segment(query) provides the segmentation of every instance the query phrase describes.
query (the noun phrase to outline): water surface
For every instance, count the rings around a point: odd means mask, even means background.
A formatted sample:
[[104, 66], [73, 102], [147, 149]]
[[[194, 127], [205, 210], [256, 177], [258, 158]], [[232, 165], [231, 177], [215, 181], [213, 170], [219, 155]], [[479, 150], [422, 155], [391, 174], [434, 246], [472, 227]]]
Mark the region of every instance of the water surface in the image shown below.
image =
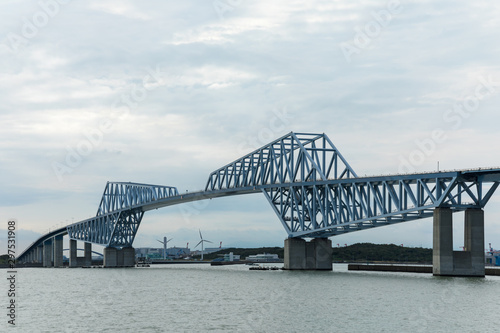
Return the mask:
[[[485, 278], [457, 278], [435, 277], [429, 274], [347, 271], [347, 265], [334, 265], [333, 272], [261, 271], [249, 271], [246, 265], [212, 267], [208, 265], [156, 265], [149, 268], [115, 269], [54, 269], [30, 268], [18, 269], [18, 302], [16, 331], [25, 332], [254, 332], [471, 332], [497, 332], [500, 309], [500, 278], [489, 276]], [[6, 292], [2, 292], [2, 304], [8, 304]], [[7, 319], [3, 319], [0, 327], [7, 327]]]

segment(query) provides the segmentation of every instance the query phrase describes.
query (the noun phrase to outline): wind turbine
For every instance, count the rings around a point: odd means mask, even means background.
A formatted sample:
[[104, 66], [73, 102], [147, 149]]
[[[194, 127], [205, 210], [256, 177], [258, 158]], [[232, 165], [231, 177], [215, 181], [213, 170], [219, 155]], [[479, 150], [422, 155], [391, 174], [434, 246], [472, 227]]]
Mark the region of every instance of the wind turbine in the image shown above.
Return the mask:
[[166, 259], [167, 255], [167, 246], [168, 242], [172, 240], [174, 238], [172, 238], [169, 240], [167, 240], [167, 236], [166, 238], [165, 236], [163, 241], [157, 240], [164, 245], [164, 258], [162, 259]]
[[211, 241], [205, 240], [203, 238], [201, 232], [201, 230], [199, 230], [200, 238], [201, 239], [199, 243], [195, 246], [195, 248], [199, 245], [201, 244], [201, 259], [203, 262], [204, 246], [204, 242], [212, 243]]

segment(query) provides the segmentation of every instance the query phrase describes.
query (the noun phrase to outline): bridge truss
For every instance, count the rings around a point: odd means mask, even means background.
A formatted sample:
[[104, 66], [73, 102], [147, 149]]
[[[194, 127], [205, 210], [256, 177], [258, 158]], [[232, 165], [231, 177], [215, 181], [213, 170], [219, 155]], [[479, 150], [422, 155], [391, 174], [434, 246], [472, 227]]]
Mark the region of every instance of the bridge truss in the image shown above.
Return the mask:
[[386, 177], [359, 178], [344, 180], [331, 180], [313, 183], [307, 182], [300, 184], [264, 189], [263, 191], [290, 237], [328, 237], [348, 232], [430, 217], [435, 207], [451, 207], [454, 211], [484, 207], [498, 186], [498, 182], [488, 185], [482, 184], [480, 173], [447, 172]]
[[338, 179], [346, 179], [357, 176], [345, 159], [325, 134], [302, 134], [293, 132], [233, 162], [213, 172], [209, 177], [205, 190], [214, 191], [231, 188], [253, 187], [272, 184], [281, 184], [325, 180], [329, 178]]
[[469, 208], [483, 208], [499, 185], [500, 173], [498, 169], [429, 173], [405, 175], [395, 175], [359, 178], [346, 160], [325, 134], [306, 134], [293, 132], [213, 172], [210, 176], [206, 186], [206, 191], [217, 191], [250, 187], [260, 188], [266, 197], [290, 237], [300, 237], [323, 238], [349, 232], [428, 217], [432, 216], [434, 207], [451, 207], [455, 212]]
[[76, 223], [67, 227], [68, 236], [72, 239], [93, 243], [109, 247], [124, 247], [131, 246], [134, 240], [138, 229], [144, 215], [143, 206], [167, 198], [179, 195], [178, 190], [174, 187], [132, 183], [114, 182], [108, 182], [105, 188], [96, 216], [87, 220]]

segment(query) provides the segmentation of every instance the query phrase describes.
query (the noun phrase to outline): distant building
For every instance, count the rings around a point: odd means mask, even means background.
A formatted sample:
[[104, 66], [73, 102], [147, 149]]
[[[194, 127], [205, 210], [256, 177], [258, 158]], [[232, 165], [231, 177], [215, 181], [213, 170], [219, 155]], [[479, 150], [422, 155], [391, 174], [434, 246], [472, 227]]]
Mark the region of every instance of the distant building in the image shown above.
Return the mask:
[[491, 251], [486, 252], [485, 257], [485, 263], [488, 265], [500, 266], [500, 251], [496, 251], [492, 249], [489, 250]]
[[[164, 255], [164, 248], [135, 248], [136, 257], [143, 257], [151, 259], [163, 259]], [[172, 247], [167, 249], [167, 259], [177, 259], [186, 257], [191, 255], [191, 252], [189, 248]]]
[[280, 257], [276, 254], [275, 254], [263, 253], [265, 254], [260, 254], [248, 256], [246, 259], [247, 261], [258, 262], [277, 262], [282, 261], [278, 258]]
[[191, 252], [189, 248], [173, 247], [167, 249], [167, 256], [170, 257], [179, 258], [186, 257], [191, 255]]
[[146, 257], [149, 252], [149, 250], [152, 248], [135, 248], [136, 257]]
[[231, 261], [229, 262], [235, 261], [239, 261], [240, 259], [240, 255], [234, 255], [233, 252], [228, 253], [230, 254], [224, 254], [224, 261]]

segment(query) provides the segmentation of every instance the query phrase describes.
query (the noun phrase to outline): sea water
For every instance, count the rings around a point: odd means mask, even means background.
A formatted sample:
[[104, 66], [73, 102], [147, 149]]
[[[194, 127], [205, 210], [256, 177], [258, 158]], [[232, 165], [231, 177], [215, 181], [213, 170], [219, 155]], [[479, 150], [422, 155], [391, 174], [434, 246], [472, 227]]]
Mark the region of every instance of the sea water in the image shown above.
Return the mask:
[[[471, 278], [434, 277], [430, 274], [347, 271], [347, 265], [334, 264], [334, 270], [325, 272], [299, 271], [250, 271], [247, 265], [222, 266], [170, 264], [141, 268], [116, 269], [18, 268], [16, 280], [16, 326], [8, 325], [7, 308], [8, 303], [6, 278], [1, 298], [5, 314], [0, 325], [0, 331], [39, 332], [498, 332], [500, 307], [500, 277]], [[0, 270], [1, 274], [7, 275], [7, 270]]]

